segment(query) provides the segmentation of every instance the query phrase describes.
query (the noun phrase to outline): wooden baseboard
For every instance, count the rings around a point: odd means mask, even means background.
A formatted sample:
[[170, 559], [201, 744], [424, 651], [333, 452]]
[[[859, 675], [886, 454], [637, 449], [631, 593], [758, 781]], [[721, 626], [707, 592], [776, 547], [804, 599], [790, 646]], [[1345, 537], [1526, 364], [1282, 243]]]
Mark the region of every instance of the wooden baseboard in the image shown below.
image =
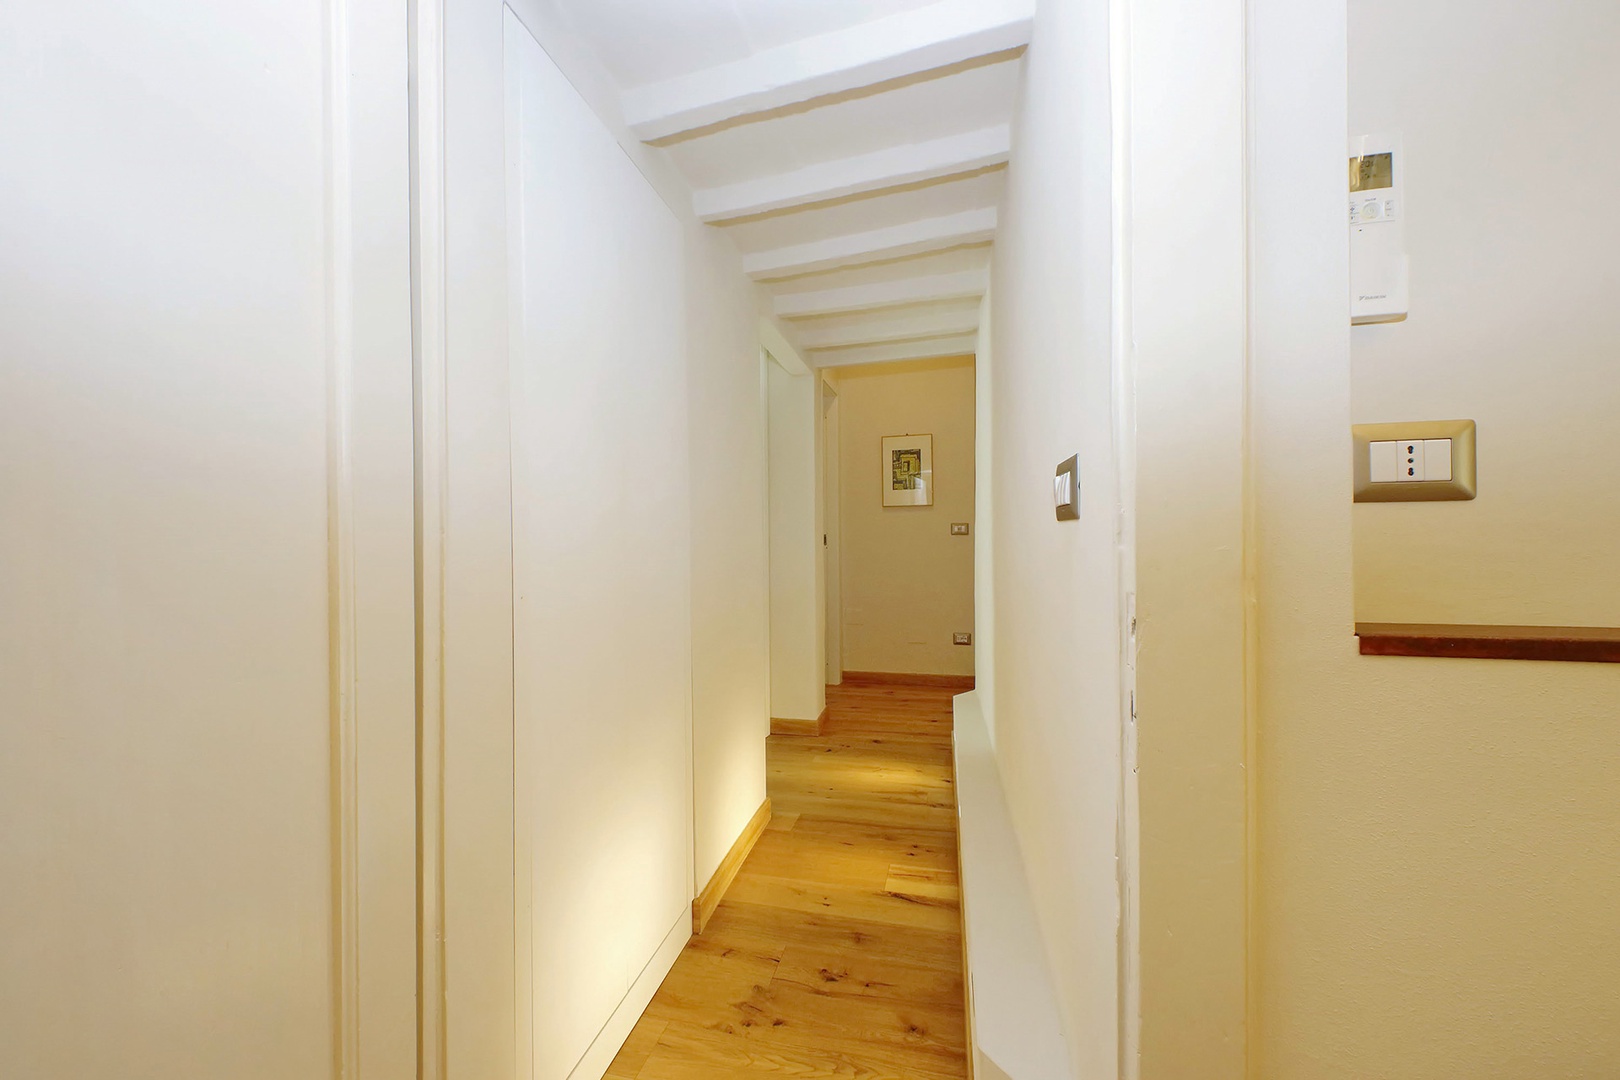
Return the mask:
[[866, 671], [844, 671], [843, 676], [844, 685], [864, 686], [891, 685], [930, 687], [954, 689], [965, 691], [975, 689], [975, 676], [968, 675], [876, 672]]
[[1399, 624], [1356, 623], [1361, 655], [1440, 657], [1604, 663], [1620, 663], [1620, 628], [1589, 626], [1526, 626]]
[[798, 736], [820, 736], [824, 731], [830, 708], [824, 707], [820, 714], [813, 720], [771, 717], [769, 732], [773, 735]]
[[711, 878], [693, 902], [693, 933], [700, 935], [717, 908], [725, 893], [736, 877], [748, 855], [771, 820], [771, 800], [766, 798], [722, 860]]

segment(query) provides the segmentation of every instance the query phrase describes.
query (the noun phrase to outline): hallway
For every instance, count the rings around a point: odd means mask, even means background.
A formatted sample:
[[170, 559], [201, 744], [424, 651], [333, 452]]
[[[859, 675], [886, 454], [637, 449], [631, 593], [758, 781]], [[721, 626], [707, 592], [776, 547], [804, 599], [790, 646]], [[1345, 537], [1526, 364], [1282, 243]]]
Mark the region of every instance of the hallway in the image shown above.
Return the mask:
[[607, 1074], [610, 1080], [692, 1080], [763, 1075], [893, 1077], [951, 1080], [965, 1076], [963, 993], [951, 747], [951, 689], [883, 685], [828, 687], [829, 719], [821, 737], [771, 737], [768, 782], [774, 817], [701, 937], [692, 938]]
[[1620, 198], [1620, 0], [412, 0], [10, 0], [0, 22], [0, 1080], [1620, 1080]]

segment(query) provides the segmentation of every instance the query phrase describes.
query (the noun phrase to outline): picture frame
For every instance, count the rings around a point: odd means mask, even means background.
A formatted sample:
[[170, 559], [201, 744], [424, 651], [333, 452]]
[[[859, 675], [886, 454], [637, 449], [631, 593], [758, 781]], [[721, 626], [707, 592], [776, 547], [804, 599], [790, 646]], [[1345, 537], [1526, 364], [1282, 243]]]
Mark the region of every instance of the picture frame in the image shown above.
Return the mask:
[[884, 507], [933, 506], [934, 488], [931, 434], [908, 434], [881, 437], [881, 483], [882, 503]]

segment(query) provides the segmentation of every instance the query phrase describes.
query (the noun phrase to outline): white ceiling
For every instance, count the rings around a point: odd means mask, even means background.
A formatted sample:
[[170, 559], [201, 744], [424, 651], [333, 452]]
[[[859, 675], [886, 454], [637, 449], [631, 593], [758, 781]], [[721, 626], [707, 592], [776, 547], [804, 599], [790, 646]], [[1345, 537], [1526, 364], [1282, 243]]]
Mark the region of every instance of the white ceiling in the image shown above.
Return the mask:
[[996, 64], [761, 122], [744, 124], [667, 147], [670, 155], [695, 188], [711, 187], [903, 144], [925, 141], [1007, 122], [1015, 99], [1017, 70], [1014, 64]]
[[1005, 181], [1004, 170], [991, 170], [974, 177], [852, 201], [814, 211], [780, 215], [723, 227], [741, 252], [751, 253], [838, 235], [863, 232], [899, 222], [926, 219], [999, 204]]
[[971, 351], [1009, 148], [1006, 129], [1014, 109], [1034, 0], [553, 0], [627, 93], [624, 112], [635, 130], [666, 153], [694, 190], [695, 207], [735, 243], [776, 305], [788, 335], [814, 366], [880, 362]]
[[592, 42], [600, 59], [624, 88], [665, 80], [747, 57], [759, 51], [873, 21], [892, 14], [928, 6], [933, 0], [557, 0], [557, 4], [580, 34]]

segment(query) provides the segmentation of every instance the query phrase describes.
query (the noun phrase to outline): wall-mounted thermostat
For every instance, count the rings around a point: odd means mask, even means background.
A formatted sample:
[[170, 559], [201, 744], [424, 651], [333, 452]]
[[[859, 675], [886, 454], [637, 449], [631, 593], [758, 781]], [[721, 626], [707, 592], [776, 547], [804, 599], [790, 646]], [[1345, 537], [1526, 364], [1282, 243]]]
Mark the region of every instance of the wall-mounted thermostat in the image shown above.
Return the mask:
[[1351, 318], [1353, 325], [1404, 320], [1408, 310], [1408, 272], [1404, 228], [1406, 212], [1404, 196], [1404, 163], [1399, 134], [1355, 136], [1349, 140], [1349, 199]]

